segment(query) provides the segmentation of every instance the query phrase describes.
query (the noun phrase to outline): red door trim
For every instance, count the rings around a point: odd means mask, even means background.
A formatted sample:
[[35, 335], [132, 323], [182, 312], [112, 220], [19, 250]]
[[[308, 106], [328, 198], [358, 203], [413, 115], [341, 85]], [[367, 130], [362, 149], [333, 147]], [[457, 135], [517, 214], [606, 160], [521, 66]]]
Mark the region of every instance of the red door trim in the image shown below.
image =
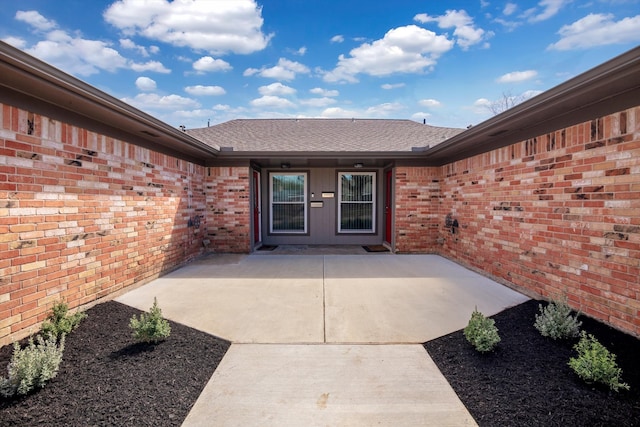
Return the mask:
[[393, 214], [392, 205], [392, 170], [386, 171], [385, 188], [385, 241], [390, 244], [392, 244], [392, 212]]
[[260, 185], [259, 172], [254, 170], [253, 173], [253, 190], [254, 194], [253, 201], [253, 217], [254, 239], [254, 244], [258, 244], [261, 240], [260, 213]]

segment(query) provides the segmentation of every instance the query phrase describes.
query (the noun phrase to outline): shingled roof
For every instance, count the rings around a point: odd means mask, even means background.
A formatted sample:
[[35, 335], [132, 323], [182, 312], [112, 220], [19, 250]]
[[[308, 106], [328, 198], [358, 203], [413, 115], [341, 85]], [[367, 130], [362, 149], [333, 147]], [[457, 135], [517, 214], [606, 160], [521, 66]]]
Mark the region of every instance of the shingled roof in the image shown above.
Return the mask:
[[409, 120], [365, 119], [237, 119], [210, 127], [187, 130], [188, 134], [207, 144], [224, 148], [231, 148], [235, 151], [256, 152], [410, 152], [415, 147], [432, 147], [463, 131], [463, 129], [438, 127], [425, 125]]

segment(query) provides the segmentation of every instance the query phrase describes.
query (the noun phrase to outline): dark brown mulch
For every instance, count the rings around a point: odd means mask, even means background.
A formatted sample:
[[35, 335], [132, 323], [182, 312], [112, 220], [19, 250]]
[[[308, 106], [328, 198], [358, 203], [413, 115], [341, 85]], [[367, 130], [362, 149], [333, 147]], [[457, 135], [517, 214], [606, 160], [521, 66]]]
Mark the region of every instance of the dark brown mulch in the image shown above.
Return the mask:
[[[88, 317], [67, 338], [63, 360], [58, 375], [42, 389], [29, 395], [8, 400], [0, 398], [0, 425], [5, 426], [180, 426], [230, 345], [227, 341], [170, 321], [172, 332], [167, 340], [155, 345], [134, 343], [128, 325], [129, 319], [140, 311], [116, 302], [106, 302], [87, 310]], [[12, 346], [0, 347], [0, 375], [6, 376], [6, 368], [11, 356]]]
[[617, 357], [618, 366], [622, 369], [622, 380], [631, 386], [630, 391], [613, 392], [601, 386], [591, 386], [581, 381], [567, 364], [570, 357], [576, 357], [576, 352], [571, 348], [578, 340], [558, 341], [543, 337], [533, 326], [539, 303], [532, 300], [503, 312], [493, 317], [502, 340], [494, 353], [481, 355], [465, 340], [462, 330], [423, 344], [425, 348], [480, 426], [640, 426], [640, 340], [620, 332], [592, 319], [580, 316], [583, 330], [592, 334]]
[[[130, 425], [177, 426], [181, 424], [228, 348], [228, 342], [172, 322], [172, 334], [166, 341], [155, 346], [133, 344], [128, 326], [129, 318], [140, 311], [115, 302], [107, 302], [87, 311], [89, 316], [68, 338], [60, 373], [45, 388], [25, 397], [0, 401], [0, 425], [5, 426], [111, 426]], [[426, 343], [425, 348], [442, 371], [480, 426], [538, 426], [543, 425], [640, 426], [640, 341], [588, 318], [581, 317], [584, 330], [593, 334], [616, 355], [623, 372], [622, 379], [632, 387], [630, 391], [611, 392], [601, 387], [590, 386], [579, 380], [567, 365], [568, 359], [576, 353], [571, 349], [576, 340], [561, 342], [542, 337], [533, 326], [539, 302], [530, 301], [494, 316], [502, 341], [494, 354], [480, 355], [468, 344], [460, 331]], [[11, 355], [11, 346], [0, 347], [0, 369], [5, 369]]]

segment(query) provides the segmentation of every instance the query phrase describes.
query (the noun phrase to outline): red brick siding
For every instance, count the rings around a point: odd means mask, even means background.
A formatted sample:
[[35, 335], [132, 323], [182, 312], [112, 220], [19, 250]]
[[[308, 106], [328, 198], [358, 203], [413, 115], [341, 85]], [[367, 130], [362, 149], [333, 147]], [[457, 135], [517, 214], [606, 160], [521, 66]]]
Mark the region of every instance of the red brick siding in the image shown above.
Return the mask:
[[[442, 225], [438, 233], [446, 240], [440, 250], [442, 254], [543, 296], [554, 298], [566, 295], [573, 306], [589, 315], [636, 335], [640, 335], [640, 107], [574, 126], [442, 167], [442, 205], [432, 207], [440, 212], [439, 224], [444, 224], [444, 214], [451, 212], [460, 224], [459, 234], [452, 235]], [[425, 242], [424, 251], [431, 251], [432, 247]], [[421, 215], [429, 215], [421, 208]]]
[[424, 253], [437, 251], [436, 244], [438, 236], [438, 229], [442, 214], [439, 210], [441, 194], [440, 185], [440, 168], [428, 168], [398, 167], [395, 171], [394, 201], [395, 205], [395, 218], [394, 231], [396, 252], [403, 253], [419, 252]]
[[250, 206], [250, 171], [248, 167], [211, 167], [208, 171], [206, 188], [207, 200], [207, 214], [209, 247], [211, 251], [226, 253], [247, 253], [251, 251], [250, 230], [251, 211]]
[[[206, 224], [205, 220], [204, 168], [193, 164], [6, 105], [0, 105], [0, 158], [0, 346], [37, 328], [54, 302], [63, 298], [74, 308], [87, 304], [137, 283], [145, 282], [201, 253]], [[198, 215], [204, 216], [200, 229], [188, 228], [188, 220]], [[30, 136], [28, 121], [34, 123]]]

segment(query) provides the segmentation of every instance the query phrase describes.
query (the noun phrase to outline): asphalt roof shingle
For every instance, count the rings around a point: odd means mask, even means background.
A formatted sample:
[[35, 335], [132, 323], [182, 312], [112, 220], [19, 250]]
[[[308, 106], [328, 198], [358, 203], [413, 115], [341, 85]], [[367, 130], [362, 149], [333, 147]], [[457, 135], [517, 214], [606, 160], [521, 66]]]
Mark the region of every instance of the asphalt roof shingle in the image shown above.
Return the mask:
[[409, 120], [369, 119], [237, 119], [210, 127], [186, 130], [188, 134], [207, 144], [222, 147], [232, 147], [234, 151], [257, 152], [393, 152], [411, 151], [415, 147], [435, 146], [465, 129], [437, 127], [422, 124]]

